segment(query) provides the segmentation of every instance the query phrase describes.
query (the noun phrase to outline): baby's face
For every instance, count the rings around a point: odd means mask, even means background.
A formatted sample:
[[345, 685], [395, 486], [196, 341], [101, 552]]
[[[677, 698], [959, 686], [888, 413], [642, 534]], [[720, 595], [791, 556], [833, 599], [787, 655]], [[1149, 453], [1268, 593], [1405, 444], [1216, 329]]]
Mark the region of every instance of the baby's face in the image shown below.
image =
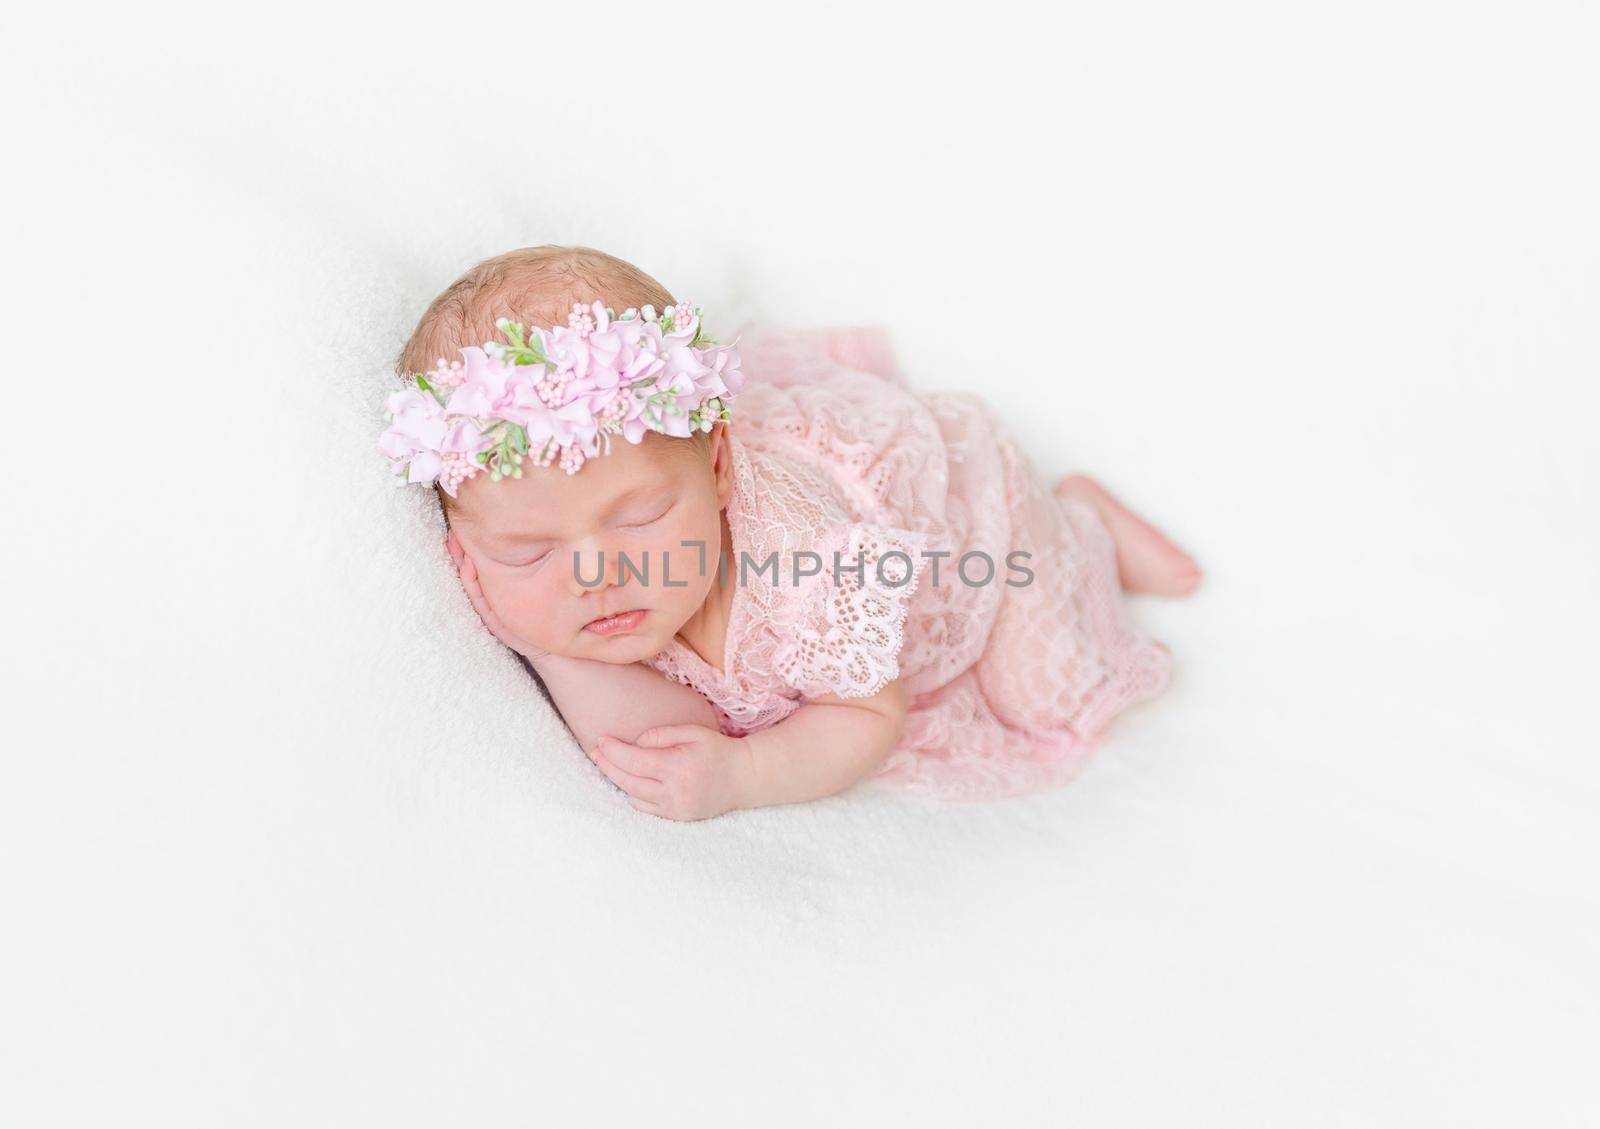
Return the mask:
[[[482, 473], [462, 485], [450, 521], [459, 542], [476, 564], [484, 597], [510, 631], [539, 649], [559, 655], [618, 663], [636, 662], [660, 651], [705, 601], [713, 582], [721, 540], [721, 512], [731, 488], [724, 425], [716, 426], [705, 443], [648, 432], [639, 445], [614, 437], [610, 452], [590, 459], [572, 476], [555, 466], [524, 465], [522, 477], [492, 481]], [[595, 620], [631, 611], [643, 611], [638, 624], [605, 634], [588, 628]], [[624, 574], [620, 557], [625, 553], [634, 567]]]

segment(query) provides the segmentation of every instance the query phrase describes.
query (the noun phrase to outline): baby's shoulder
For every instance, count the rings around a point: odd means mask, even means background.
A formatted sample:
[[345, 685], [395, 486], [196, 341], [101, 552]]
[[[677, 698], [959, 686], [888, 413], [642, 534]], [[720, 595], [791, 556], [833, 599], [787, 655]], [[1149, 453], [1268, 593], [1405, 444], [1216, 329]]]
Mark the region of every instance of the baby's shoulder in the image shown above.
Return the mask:
[[813, 549], [849, 522], [852, 514], [837, 480], [819, 460], [794, 451], [764, 445], [759, 439], [743, 439], [732, 435], [733, 463], [733, 489], [729, 504], [729, 521], [752, 550], [790, 552]]
[[800, 453], [736, 442], [734, 493], [729, 512], [735, 545], [741, 556], [741, 588], [748, 619], [759, 624], [771, 653], [765, 656], [774, 678], [803, 695], [869, 696], [898, 675], [898, 656], [908, 607], [923, 570], [926, 536], [921, 533], [856, 518], [827, 467]]

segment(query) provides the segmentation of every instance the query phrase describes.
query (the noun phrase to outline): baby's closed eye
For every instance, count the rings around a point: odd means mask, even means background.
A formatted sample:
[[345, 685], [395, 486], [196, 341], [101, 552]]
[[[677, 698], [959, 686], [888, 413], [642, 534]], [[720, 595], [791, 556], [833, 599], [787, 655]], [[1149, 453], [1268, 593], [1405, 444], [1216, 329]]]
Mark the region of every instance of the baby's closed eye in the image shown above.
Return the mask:
[[648, 516], [632, 518], [627, 522], [623, 523], [621, 527], [626, 529], [643, 528], [663, 519], [675, 506], [676, 502], [669, 502], [665, 507]]
[[520, 554], [498, 562], [508, 567], [515, 568], [532, 568], [542, 563], [554, 554], [554, 547], [536, 548], [524, 554]]

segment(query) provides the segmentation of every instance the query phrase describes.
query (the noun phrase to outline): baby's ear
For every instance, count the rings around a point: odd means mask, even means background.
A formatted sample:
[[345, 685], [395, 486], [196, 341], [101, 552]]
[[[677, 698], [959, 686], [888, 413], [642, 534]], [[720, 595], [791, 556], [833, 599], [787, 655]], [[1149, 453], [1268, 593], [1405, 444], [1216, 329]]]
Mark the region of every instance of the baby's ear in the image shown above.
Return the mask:
[[731, 498], [732, 484], [732, 453], [727, 424], [721, 421], [714, 423], [709, 434], [713, 473], [716, 484], [717, 498], [720, 506], [725, 506]]

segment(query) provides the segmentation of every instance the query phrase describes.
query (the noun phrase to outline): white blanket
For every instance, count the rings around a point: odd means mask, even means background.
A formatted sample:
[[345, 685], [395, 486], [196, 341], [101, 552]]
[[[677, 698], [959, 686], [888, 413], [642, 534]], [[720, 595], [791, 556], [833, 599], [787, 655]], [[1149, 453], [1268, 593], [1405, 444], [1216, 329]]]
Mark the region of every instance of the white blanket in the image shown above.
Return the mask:
[[[827, 73], [772, 74], [737, 57], [719, 75], [707, 39], [575, 62], [480, 72], [428, 35], [368, 43], [365, 24], [271, 56], [242, 34], [230, 54], [61, 35], [10, 100], [28, 111], [12, 176], [7, 469], [0, 561], [6, 585], [0, 1119], [9, 1124], [820, 1124], [847, 1110], [864, 1124], [1578, 1124], [1597, 1113], [1593, 682], [1596, 617], [1596, 177], [1546, 116], [1594, 100], [1533, 87], [1510, 109], [1487, 94], [1460, 112], [1480, 128], [1440, 133], [1409, 103], [1337, 108], [1298, 70], [1275, 97], [1169, 76], [1175, 120], [1109, 95], [1065, 134], [1053, 114], [1122, 72], [1086, 56], [1092, 82], [1012, 38], [969, 88], [996, 99], [975, 112], [938, 69], [911, 72], [901, 115], [855, 84], [869, 57], [852, 43], [790, 44]], [[386, 369], [430, 296], [478, 257], [537, 242], [589, 243], [629, 258], [727, 325], [754, 311], [807, 323], [887, 323], [914, 383], [985, 388], [1049, 474], [1087, 468], [1173, 533], [1209, 571], [1193, 601], [1136, 605], [1179, 661], [1172, 691], [1120, 720], [1082, 780], [1059, 793], [984, 806], [940, 806], [869, 787], [826, 801], [679, 825], [636, 814], [580, 754], [511, 655], [481, 631], [450, 570], [428, 493], [393, 489], [375, 446]], [[1345, 91], [1413, 92], [1386, 57], [1313, 71]], [[1479, 146], [1525, 170], [1484, 181]], [[1470, 75], [1447, 73], [1450, 96], [1473, 98]]]

